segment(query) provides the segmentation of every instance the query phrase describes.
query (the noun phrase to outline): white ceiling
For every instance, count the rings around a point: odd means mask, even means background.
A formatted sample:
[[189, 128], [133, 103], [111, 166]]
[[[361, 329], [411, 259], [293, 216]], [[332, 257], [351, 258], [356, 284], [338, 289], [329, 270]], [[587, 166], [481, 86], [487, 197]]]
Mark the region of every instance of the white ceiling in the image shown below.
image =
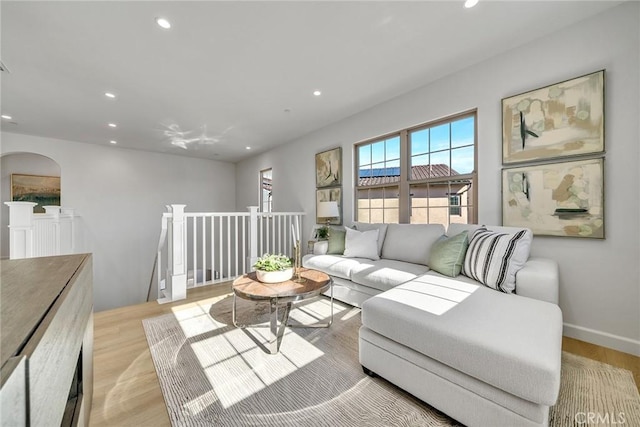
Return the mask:
[[[309, 1], [287, 2], [268, 1], [204, 2], [158, 1], [110, 2], [1, 1], [1, 60], [11, 71], [1, 73], [1, 110], [13, 120], [3, 120], [1, 130], [104, 145], [115, 139], [123, 147], [222, 160], [234, 162], [292, 140], [399, 95], [621, 3], [617, 1], [482, 1], [473, 9], [464, 9], [462, 0], [410, 2], [390, 1], [363, 2]], [[207, 134], [209, 144], [195, 142], [186, 144], [188, 150], [172, 145], [163, 132], [170, 127], [194, 131], [184, 135], [185, 140]], [[157, 16], [167, 17], [174, 27], [164, 31], [154, 23]], [[115, 100], [104, 97], [106, 90], [118, 94]], [[318, 88], [323, 94], [317, 98], [311, 93]], [[107, 126], [110, 121], [119, 125], [114, 129]]]

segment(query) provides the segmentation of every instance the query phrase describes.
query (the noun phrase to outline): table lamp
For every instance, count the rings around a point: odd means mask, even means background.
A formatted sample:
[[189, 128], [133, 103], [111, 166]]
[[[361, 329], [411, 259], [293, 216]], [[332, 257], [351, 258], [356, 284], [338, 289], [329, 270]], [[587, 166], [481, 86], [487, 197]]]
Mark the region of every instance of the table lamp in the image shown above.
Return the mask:
[[324, 202], [319, 202], [317, 208], [317, 218], [326, 218], [326, 225], [328, 226], [333, 218], [339, 218], [340, 214], [338, 204], [336, 201], [328, 201]]

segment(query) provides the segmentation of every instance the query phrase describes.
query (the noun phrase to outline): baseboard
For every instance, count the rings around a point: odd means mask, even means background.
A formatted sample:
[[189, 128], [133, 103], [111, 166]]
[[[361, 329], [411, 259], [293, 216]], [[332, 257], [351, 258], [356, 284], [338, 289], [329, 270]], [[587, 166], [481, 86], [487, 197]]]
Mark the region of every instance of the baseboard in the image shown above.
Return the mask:
[[568, 337], [610, 348], [640, 357], [640, 341], [612, 334], [575, 325], [567, 323], [563, 323], [563, 334]]

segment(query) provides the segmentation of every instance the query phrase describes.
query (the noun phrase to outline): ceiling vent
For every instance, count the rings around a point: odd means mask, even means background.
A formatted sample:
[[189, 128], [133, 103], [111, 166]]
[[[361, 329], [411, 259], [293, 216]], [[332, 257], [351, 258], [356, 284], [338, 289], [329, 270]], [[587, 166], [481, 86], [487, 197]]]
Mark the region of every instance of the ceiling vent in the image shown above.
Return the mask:
[[10, 71], [2, 61], [0, 59], [0, 72], [5, 72], [10, 73]]

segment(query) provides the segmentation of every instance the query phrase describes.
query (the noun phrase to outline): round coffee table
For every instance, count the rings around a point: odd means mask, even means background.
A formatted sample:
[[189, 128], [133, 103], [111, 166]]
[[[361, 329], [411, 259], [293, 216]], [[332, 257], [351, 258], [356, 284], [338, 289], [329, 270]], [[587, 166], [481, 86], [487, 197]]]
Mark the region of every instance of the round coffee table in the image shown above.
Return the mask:
[[[233, 291], [232, 319], [235, 327], [244, 328], [250, 325], [239, 325], [236, 320], [236, 297], [254, 301], [270, 301], [270, 336], [269, 345], [271, 354], [276, 354], [279, 349], [285, 327], [329, 327], [333, 320], [333, 282], [331, 276], [316, 270], [301, 268], [299, 272], [300, 276], [305, 281], [297, 282], [293, 279], [283, 282], [271, 284], [258, 281], [255, 272], [244, 275], [234, 280], [232, 287]], [[330, 291], [331, 314], [328, 322], [309, 325], [294, 325], [288, 324], [289, 313], [294, 302], [316, 297], [328, 290]], [[283, 321], [278, 329], [278, 306], [284, 304]]]

